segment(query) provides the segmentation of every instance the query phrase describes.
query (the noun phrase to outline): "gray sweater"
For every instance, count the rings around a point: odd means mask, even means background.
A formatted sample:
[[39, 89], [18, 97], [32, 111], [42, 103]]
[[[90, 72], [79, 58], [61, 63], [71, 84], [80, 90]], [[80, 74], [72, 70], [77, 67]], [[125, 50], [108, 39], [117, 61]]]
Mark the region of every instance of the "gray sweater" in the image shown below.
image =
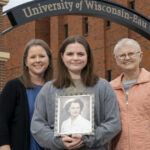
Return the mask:
[[[113, 90], [110, 85], [107, 81], [101, 78], [100, 78], [96, 85], [92, 87], [91, 87], [84, 88], [86, 92], [90, 91], [94, 92], [95, 96], [94, 121], [94, 135], [83, 135], [82, 138], [83, 141], [85, 146], [79, 149], [80, 150], [107, 150], [107, 145], [110, 140], [121, 130], [120, 118], [117, 100]], [[45, 84], [38, 95], [36, 101], [35, 105], [35, 109], [31, 124], [31, 131], [34, 137], [39, 144], [47, 150], [63, 150], [67, 149], [64, 145], [62, 141], [61, 137], [55, 137], [54, 134], [55, 111], [55, 104], [56, 92], [65, 92], [66, 89], [58, 89], [53, 86], [53, 81], [50, 81]]]

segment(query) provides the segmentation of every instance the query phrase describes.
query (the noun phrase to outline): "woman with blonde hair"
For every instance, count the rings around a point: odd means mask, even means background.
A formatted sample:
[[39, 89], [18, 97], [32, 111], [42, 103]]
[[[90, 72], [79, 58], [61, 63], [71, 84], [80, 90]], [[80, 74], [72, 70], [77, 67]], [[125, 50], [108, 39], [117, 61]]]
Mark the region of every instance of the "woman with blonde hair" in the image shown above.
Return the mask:
[[35, 99], [40, 90], [46, 82], [52, 79], [53, 71], [52, 57], [51, 54], [50, 49], [47, 43], [42, 40], [38, 39], [33, 39], [27, 43], [24, 50], [23, 59], [22, 72], [21, 76], [11, 80], [7, 82], [7, 83], [4, 87], [0, 96], [0, 150], [43, 150], [36, 142], [30, 132], [30, 124], [32, 117], [34, 109], [34, 105]]

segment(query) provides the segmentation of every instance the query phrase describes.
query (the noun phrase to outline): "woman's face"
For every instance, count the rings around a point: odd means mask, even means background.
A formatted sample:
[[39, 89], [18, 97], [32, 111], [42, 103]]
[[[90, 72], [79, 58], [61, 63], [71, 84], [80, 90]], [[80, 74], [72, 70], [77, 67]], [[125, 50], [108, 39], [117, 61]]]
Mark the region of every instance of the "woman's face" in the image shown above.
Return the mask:
[[26, 66], [28, 67], [29, 73], [32, 76], [43, 76], [49, 64], [49, 58], [45, 50], [42, 46], [38, 45], [33, 45], [35, 46], [31, 46], [29, 49], [26, 61]]
[[86, 66], [87, 62], [87, 54], [85, 49], [83, 45], [79, 43], [75, 42], [77, 43], [72, 43], [67, 46], [63, 55], [62, 54], [62, 59], [66, 67], [67, 67], [70, 74], [73, 79], [77, 78], [76, 77], [78, 78], [79, 75], [80, 77], [82, 69]]
[[79, 115], [81, 110], [80, 109], [80, 104], [75, 102], [74, 102], [72, 103], [71, 104], [69, 110], [69, 112], [72, 118], [73, 117], [74, 118], [78, 116]]
[[[125, 72], [131, 71], [134, 72], [138, 69], [139, 69], [140, 64], [142, 59], [142, 55], [143, 56], [141, 52], [138, 51], [134, 45], [125, 45], [123, 46], [119, 49], [118, 50], [116, 56], [117, 54], [116, 59], [117, 65]], [[125, 56], [124, 57], [124, 58], [121, 57]]]

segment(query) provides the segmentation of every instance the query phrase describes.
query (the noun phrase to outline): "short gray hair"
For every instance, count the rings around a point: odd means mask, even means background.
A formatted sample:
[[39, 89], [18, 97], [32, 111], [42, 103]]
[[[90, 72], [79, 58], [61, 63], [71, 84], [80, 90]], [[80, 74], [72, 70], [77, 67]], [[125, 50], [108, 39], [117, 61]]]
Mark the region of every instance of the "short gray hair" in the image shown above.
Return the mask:
[[135, 46], [138, 52], [141, 52], [141, 48], [138, 42], [133, 39], [128, 38], [124, 38], [120, 40], [119, 40], [115, 46], [114, 49], [114, 54], [116, 57], [118, 49], [125, 45], [131, 45]]

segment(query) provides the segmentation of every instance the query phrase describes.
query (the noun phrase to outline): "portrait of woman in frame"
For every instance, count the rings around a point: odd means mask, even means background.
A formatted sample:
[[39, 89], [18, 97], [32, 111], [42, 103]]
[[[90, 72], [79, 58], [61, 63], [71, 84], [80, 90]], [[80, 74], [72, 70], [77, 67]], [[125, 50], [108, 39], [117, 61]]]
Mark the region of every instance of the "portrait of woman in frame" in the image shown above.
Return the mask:
[[55, 136], [66, 135], [78, 134], [87, 135], [92, 135], [93, 133], [93, 122], [94, 118], [93, 116], [94, 112], [93, 107], [94, 109], [94, 105], [93, 101], [94, 95], [91, 93], [77, 93], [70, 95], [71, 94], [67, 94], [61, 95], [63, 94], [57, 94], [56, 102], [55, 122]]

